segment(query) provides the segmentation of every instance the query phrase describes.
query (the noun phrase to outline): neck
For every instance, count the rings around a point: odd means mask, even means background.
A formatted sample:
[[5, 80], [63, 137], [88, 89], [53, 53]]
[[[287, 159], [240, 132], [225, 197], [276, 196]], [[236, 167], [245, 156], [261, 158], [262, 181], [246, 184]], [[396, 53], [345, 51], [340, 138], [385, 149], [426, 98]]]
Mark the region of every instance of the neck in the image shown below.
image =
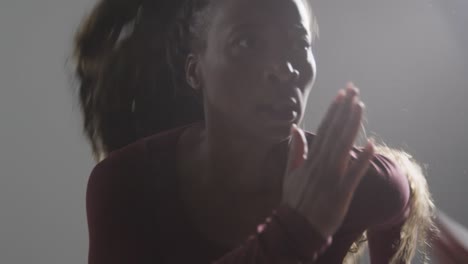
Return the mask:
[[281, 180], [284, 166], [285, 156], [282, 158], [281, 144], [269, 142], [247, 134], [236, 126], [223, 122], [212, 122], [208, 119], [205, 123], [202, 132], [202, 139], [200, 147], [202, 159], [204, 162], [204, 180], [217, 189], [226, 192], [241, 194], [260, 194], [266, 191], [272, 191], [277, 189], [281, 184]]

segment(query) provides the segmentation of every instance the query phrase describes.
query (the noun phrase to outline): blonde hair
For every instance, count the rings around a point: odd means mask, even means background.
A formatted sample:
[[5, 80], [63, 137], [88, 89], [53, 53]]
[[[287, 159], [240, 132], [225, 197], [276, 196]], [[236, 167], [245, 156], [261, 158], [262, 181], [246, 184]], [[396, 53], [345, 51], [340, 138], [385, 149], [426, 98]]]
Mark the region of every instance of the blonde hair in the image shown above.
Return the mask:
[[[389, 263], [410, 263], [418, 249], [424, 257], [424, 263], [428, 263], [429, 258], [427, 255], [427, 251], [430, 246], [432, 236], [438, 232], [434, 222], [435, 212], [435, 206], [433, 202], [423, 170], [419, 164], [414, 160], [412, 156], [404, 151], [390, 148], [384, 145], [376, 146], [376, 153], [384, 155], [394, 161], [403, 171], [407, 177], [410, 187], [410, 213], [403, 226], [401, 231], [399, 244], [395, 254]], [[358, 262], [367, 245], [367, 241], [365, 232], [358, 240], [354, 242], [343, 263], [349, 264]]]

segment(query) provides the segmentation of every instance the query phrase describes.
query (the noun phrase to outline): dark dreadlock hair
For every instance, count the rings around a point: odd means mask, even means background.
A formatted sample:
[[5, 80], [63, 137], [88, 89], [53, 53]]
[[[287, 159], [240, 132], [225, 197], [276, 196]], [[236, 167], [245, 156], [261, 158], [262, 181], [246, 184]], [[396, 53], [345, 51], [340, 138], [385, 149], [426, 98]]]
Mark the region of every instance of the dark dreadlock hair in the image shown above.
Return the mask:
[[203, 110], [199, 100], [191, 89], [187, 89], [184, 72], [185, 59], [191, 47], [201, 39], [197, 36], [205, 24], [200, 14], [209, 8], [209, 0], [192, 1], [176, 0], [101, 0], [95, 7], [79, 29], [75, 39], [74, 56], [76, 63], [76, 72], [79, 82], [79, 100], [83, 115], [84, 131], [91, 144], [94, 155], [99, 161], [109, 153], [143, 137], [180, 125], [203, 119]]

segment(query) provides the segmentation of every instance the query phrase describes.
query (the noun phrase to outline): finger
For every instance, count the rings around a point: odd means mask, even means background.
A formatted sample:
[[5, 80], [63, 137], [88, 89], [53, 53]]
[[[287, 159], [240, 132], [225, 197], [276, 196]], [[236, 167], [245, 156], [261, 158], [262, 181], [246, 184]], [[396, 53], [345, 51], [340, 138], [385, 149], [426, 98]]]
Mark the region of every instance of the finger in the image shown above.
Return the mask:
[[370, 165], [371, 159], [373, 158], [375, 151], [375, 147], [373, 141], [369, 140], [364, 149], [359, 155], [357, 160], [351, 167], [343, 180], [341, 185], [343, 189], [343, 193], [350, 195], [348, 198], [350, 198], [356, 189], [363, 177], [366, 173]]
[[351, 118], [353, 114], [352, 110], [355, 103], [357, 99], [358, 93], [358, 89], [351, 86], [346, 87], [346, 96], [343, 105], [340, 110], [335, 117], [331, 126], [331, 131], [327, 134], [329, 135], [328, 140], [335, 143], [334, 145], [338, 145], [337, 140], [344, 130], [348, 122]]
[[[339, 110], [342, 106], [346, 96], [346, 94], [345, 90], [341, 89], [329, 107], [326, 114], [321, 123], [317, 131], [316, 136], [314, 139], [313, 147], [312, 148], [316, 147], [318, 148], [320, 147], [320, 143], [323, 142], [324, 135], [326, 135], [333, 120], [335, 116]], [[313, 153], [313, 150], [310, 151]]]
[[287, 175], [302, 165], [307, 158], [308, 153], [308, 149], [307, 140], [304, 131], [293, 124], [291, 131], [291, 137], [288, 155], [287, 167], [286, 171]]
[[332, 160], [338, 161], [337, 165], [344, 171], [347, 167], [350, 157], [349, 153], [353, 146], [357, 136], [359, 132], [363, 114], [364, 104], [355, 98], [355, 101], [353, 102], [352, 111], [351, 117], [347, 120], [345, 126], [341, 132], [341, 134], [337, 136], [335, 148], [332, 155]]
[[352, 107], [352, 103], [358, 92], [357, 89], [350, 86], [348, 86], [346, 90], [346, 96], [343, 104], [334, 116], [332, 121], [328, 130], [324, 136], [323, 142], [320, 147], [317, 154], [323, 157], [323, 162], [330, 163], [335, 163], [336, 161], [332, 156], [336, 149], [343, 149], [343, 145], [339, 142], [338, 143], [339, 136], [343, 131], [346, 125], [352, 114], [351, 107]]

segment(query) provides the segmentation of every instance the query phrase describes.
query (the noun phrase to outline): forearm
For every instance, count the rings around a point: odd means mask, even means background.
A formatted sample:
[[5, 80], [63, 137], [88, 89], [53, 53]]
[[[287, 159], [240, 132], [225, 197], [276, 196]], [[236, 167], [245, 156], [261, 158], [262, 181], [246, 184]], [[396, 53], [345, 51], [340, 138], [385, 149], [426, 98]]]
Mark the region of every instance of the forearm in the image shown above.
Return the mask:
[[216, 264], [288, 264], [296, 264], [302, 261], [314, 261], [330, 244], [332, 239], [323, 239], [310, 225], [306, 219], [288, 207], [281, 207], [263, 224], [259, 225], [257, 233], [249, 238], [245, 243], [220, 259], [214, 262]]
[[[389, 222], [383, 225], [369, 229], [367, 233], [369, 242], [370, 259], [372, 264], [385, 263], [391, 263], [391, 260], [395, 258], [401, 248], [406, 246], [401, 239], [402, 230], [405, 225], [410, 213], [409, 203], [406, 208], [396, 217]], [[394, 260], [393, 264], [400, 264], [408, 263], [407, 259], [401, 259], [405, 256], [400, 256], [399, 259]]]

